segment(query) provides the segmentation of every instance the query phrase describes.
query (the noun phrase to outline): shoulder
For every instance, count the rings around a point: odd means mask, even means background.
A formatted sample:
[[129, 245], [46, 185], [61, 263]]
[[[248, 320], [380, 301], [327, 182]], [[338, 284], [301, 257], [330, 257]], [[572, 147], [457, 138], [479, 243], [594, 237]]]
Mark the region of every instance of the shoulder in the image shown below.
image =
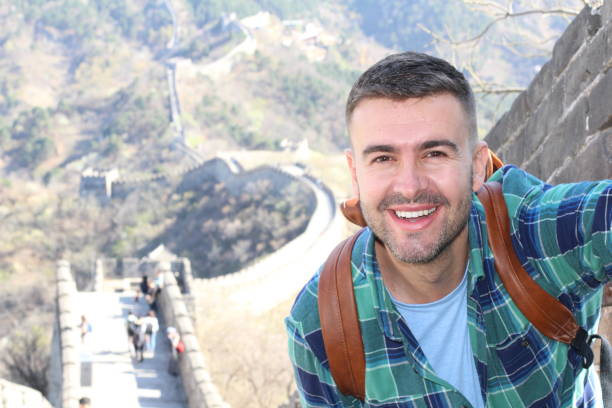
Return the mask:
[[[319, 314], [318, 293], [320, 276], [323, 266], [321, 266], [311, 279], [306, 283], [297, 296], [289, 315], [285, 320], [289, 335], [294, 341], [307, 343], [309, 348], [319, 357], [325, 360], [325, 353], [323, 348], [320, 319]], [[360, 274], [360, 268], [357, 261], [362, 258], [362, 254], [368, 234], [361, 234], [353, 249], [352, 264], [353, 275]], [[329, 249], [331, 254], [332, 248]]]
[[313, 315], [318, 316], [318, 290], [321, 267], [300, 291], [297, 296], [290, 313], [290, 317], [296, 321], [302, 322], [311, 320]]
[[[297, 296], [289, 317], [297, 322], [301, 322], [308, 324], [320, 325], [319, 316], [318, 296], [319, 288], [319, 280], [324, 263], [304, 286]], [[369, 233], [362, 233], [354, 244], [351, 258], [353, 275], [358, 274], [361, 269], [361, 260], [363, 256], [363, 250], [365, 252]], [[330, 255], [331, 253], [333, 248], [330, 248]]]
[[511, 231], [513, 247], [522, 265], [535, 280], [551, 294], [570, 294], [573, 300], [566, 303], [579, 302], [592, 295], [599, 286], [607, 280], [612, 271], [609, 244], [612, 233], [612, 180], [587, 181], [550, 185], [514, 166], [505, 166], [493, 175], [490, 180], [501, 182], [511, 224]]
[[511, 165], [507, 165], [498, 170], [489, 180], [501, 182], [509, 214], [512, 219], [527, 222], [533, 222], [534, 218], [557, 220], [571, 221], [573, 217], [566, 217], [569, 213], [577, 214], [578, 212], [609, 211], [612, 200], [612, 180], [586, 181], [571, 183], [565, 183], [552, 186], [521, 169]]

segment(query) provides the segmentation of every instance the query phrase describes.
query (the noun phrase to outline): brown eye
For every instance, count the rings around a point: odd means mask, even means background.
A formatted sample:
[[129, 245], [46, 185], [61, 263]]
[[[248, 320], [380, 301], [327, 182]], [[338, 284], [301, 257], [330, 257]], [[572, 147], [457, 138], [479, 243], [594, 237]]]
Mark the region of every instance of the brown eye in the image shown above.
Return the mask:
[[376, 156], [372, 161], [375, 163], [379, 163], [386, 162], [391, 160], [391, 157], [387, 155]]
[[430, 158], [443, 157], [447, 155], [444, 152], [440, 151], [431, 151], [426, 154], [426, 157]]

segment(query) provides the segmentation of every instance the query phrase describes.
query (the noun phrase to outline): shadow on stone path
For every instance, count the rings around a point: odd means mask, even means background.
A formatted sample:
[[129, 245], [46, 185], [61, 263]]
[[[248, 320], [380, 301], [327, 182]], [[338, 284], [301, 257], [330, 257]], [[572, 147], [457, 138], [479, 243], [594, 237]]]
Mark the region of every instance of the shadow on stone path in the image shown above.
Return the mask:
[[186, 400], [180, 379], [169, 374], [167, 370], [171, 355], [169, 344], [164, 335], [165, 327], [160, 321], [160, 330], [157, 334], [155, 353], [145, 351], [145, 359], [141, 363], [130, 357], [125, 322], [129, 310], [133, 311], [136, 315], [144, 315], [149, 308], [142, 299], [138, 303], [126, 293], [96, 292], [80, 292], [78, 297], [80, 313], [86, 316], [92, 325], [92, 331], [86, 338], [80, 353], [82, 370], [81, 380], [84, 395], [92, 398], [92, 408], [182, 408], [186, 407]]

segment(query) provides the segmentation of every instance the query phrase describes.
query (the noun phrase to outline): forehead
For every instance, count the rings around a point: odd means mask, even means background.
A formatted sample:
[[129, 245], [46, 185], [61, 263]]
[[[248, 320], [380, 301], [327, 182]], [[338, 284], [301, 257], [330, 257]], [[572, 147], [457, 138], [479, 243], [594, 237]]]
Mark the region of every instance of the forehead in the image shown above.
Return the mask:
[[426, 97], [397, 100], [385, 98], [370, 98], [362, 100], [355, 108], [348, 124], [348, 129], [353, 147], [375, 141], [393, 144], [412, 141], [416, 143], [424, 141], [430, 138], [445, 138], [453, 140], [459, 143], [463, 140], [467, 141], [469, 132], [467, 116], [459, 100], [453, 95], [445, 93]]

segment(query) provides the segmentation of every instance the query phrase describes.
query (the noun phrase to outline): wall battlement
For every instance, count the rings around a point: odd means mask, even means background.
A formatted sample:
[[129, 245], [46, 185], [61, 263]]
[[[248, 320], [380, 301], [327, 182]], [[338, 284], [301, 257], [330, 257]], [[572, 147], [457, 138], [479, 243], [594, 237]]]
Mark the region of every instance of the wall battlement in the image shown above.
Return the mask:
[[49, 401], [45, 399], [41, 393], [31, 388], [0, 379], [0, 408], [19, 408], [23, 407], [32, 408], [53, 408]]
[[114, 173], [110, 176], [105, 174], [84, 173], [81, 178], [80, 190], [82, 195], [90, 194], [106, 199], [119, 197], [124, 198], [132, 192], [153, 183], [162, 184], [178, 184], [178, 190], [183, 191], [193, 189], [206, 181], [224, 182], [233, 194], [239, 194], [245, 183], [263, 179], [267, 179], [273, 183], [275, 188], [283, 186], [287, 183], [296, 179], [293, 175], [277, 167], [266, 165], [250, 170], [244, 171], [241, 165], [231, 158], [223, 157], [218, 157], [184, 169], [179, 169], [162, 174], [148, 176], [126, 177], [120, 177]]
[[55, 408], [71, 408], [77, 406], [80, 389], [80, 358], [79, 354], [80, 336], [78, 329], [79, 319], [75, 298], [77, 292], [76, 285], [70, 270], [70, 265], [68, 261], [62, 260], [57, 263], [56, 276], [56, 317], [52, 342], [51, 365], [49, 376], [49, 399]]
[[587, 7], [575, 18], [554, 46], [552, 59], [544, 65], [526, 90], [517, 97], [511, 108], [497, 123], [485, 139], [493, 150], [497, 152], [506, 163], [514, 164], [551, 183], [558, 183], [590, 179], [604, 179], [612, 176], [612, 107], [609, 102], [612, 95], [612, 24], [612, 1], [607, 1], [596, 11]]
[[210, 376], [198, 342], [193, 321], [180, 289], [172, 272], [166, 271], [164, 275], [164, 287], [161, 297], [161, 309], [166, 326], [173, 326], [178, 330], [185, 345], [185, 351], [179, 355], [179, 369], [188, 403], [189, 408], [229, 408], [220, 395]]

